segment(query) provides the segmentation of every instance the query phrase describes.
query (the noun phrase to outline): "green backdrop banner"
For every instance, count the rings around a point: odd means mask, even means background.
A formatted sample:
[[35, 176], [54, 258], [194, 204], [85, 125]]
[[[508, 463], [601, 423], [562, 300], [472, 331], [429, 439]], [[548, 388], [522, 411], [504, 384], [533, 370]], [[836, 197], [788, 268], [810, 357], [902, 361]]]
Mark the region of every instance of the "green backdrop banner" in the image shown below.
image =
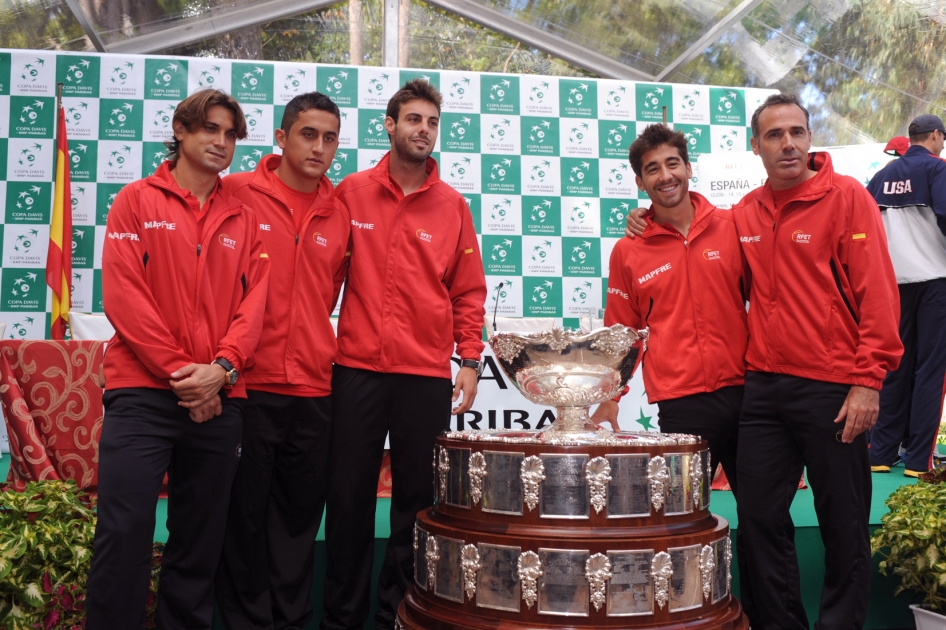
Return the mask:
[[661, 120], [665, 107], [668, 121], [687, 135], [692, 155], [748, 149], [748, 115], [772, 90], [516, 75], [208, 59], [0, 50], [0, 196], [6, 203], [0, 231], [0, 321], [7, 322], [7, 337], [30, 339], [46, 337], [50, 298], [44, 279], [52, 196], [56, 84], [61, 81], [67, 115], [73, 190], [73, 311], [101, 312], [101, 251], [107, 214], [117, 192], [127, 183], [151, 173], [162, 160], [175, 105], [193, 90], [211, 86], [231, 92], [244, 107], [250, 136], [239, 144], [230, 171], [252, 170], [264, 154], [277, 150], [272, 134], [286, 103], [299, 93], [315, 89], [331, 96], [342, 109], [341, 144], [328, 176], [337, 184], [345, 175], [375, 165], [389, 145], [382, 125], [387, 100], [406, 80], [422, 76], [440, 89], [444, 98], [441, 131], [435, 151], [443, 178], [466, 196], [479, 234], [490, 288], [489, 311], [498, 297], [500, 315], [553, 317], [568, 320], [603, 306], [610, 251], [623, 230], [627, 211], [648, 202], [635, 186], [626, 150], [643, 125]]

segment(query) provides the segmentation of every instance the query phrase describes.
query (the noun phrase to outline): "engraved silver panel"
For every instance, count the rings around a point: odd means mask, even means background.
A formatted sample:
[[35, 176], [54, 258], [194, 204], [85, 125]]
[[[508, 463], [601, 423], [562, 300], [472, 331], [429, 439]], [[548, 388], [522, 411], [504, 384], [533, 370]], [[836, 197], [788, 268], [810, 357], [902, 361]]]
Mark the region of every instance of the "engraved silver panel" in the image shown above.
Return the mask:
[[639, 551], [608, 551], [607, 555], [612, 564], [612, 575], [608, 589], [607, 610], [608, 617], [653, 615], [654, 597], [654, 586], [650, 568], [654, 557], [654, 550], [641, 550]]
[[601, 606], [606, 602], [606, 590], [607, 584], [612, 576], [612, 566], [608, 557], [601, 553], [597, 553], [589, 557], [585, 565], [585, 576], [589, 584], [591, 604], [594, 606], [596, 612], [601, 610]]
[[690, 476], [690, 453], [679, 453], [677, 454], [665, 454], [669, 475], [669, 480], [664, 509], [665, 515], [672, 515], [692, 513], [694, 509], [692, 495], [693, 489]]
[[587, 455], [541, 454], [541, 460], [545, 469], [545, 479], [541, 484], [540, 507], [540, 517], [552, 518], [587, 519], [589, 515], [588, 487], [584, 477], [585, 466], [589, 459]]
[[690, 459], [690, 477], [693, 490], [692, 494], [694, 510], [699, 510], [703, 489], [704, 479], [701, 456], [699, 453], [693, 453]]
[[611, 467], [612, 482], [609, 484], [607, 502], [608, 518], [635, 517], [645, 517], [650, 515], [650, 485], [647, 475], [649, 455], [645, 454], [632, 454], [628, 455], [605, 455]]
[[538, 554], [532, 551], [528, 551], [521, 554], [517, 561], [517, 574], [519, 578], [521, 586], [521, 594], [522, 600], [526, 602], [528, 608], [531, 608], [535, 603], [537, 599], [538, 579], [543, 575], [542, 564]]
[[464, 589], [468, 599], [473, 599], [476, 591], [476, 576], [481, 567], [480, 557], [476, 546], [472, 544], [467, 544], [462, 548], [461, 566], [463, 574]]
[[439, 555], [436, 565], [436, 577], [434, 587], [434, 593], [438, 596], [453, 601], [463, 603], [463, 575], [461, 561], [461, 557], [464, 541], [440, 536], [436, 536], [439, 549]]
[[468, 465], [470, 480], [470, 495], [474, 505], [478, 505], [482, 497], [483, 489], [483, 480], [488, 474], [487, 470], [486, 459], [482, 452], [471, 453]]
[[471, 449], [446, 448], [449, 467], [447, 474], [446, 492], [445, 503], [452, 506], [470, 509], [471, 505], [469, 469], [469, 460]]
[[516, 612], [520, 612], [520, 585], [517, 565], [521, 551], [521, 547], [502, 546], [479, 543], [477, 547], [480, 557], [481, 568], [477, 575], [476, 603], [478, 607]]
[[544, 465], [540, 457], [532, 455], [525, 458], [522, 462], [520, 469], [520, 476], [522, 483], [524, 501], [530, 512], [534, 510], [539, 501], [539, 493], [540, 485], [546, 478], [544, 469]]
[[672, 564], [672, 575], [670, 579], [669, 600], [669, 609], [671, 613], [693, 609], [702, 605], [702, 587], [700, 565], [701, 545], [696, 545], [668, 549]]
[[711, 455], [709, 450], [705, 450], [700, 452], [703, 470], [703, 478], [704, 482], [701, 489], [700, 506], [700, 510], [709, 509], [714, 469], [714, 465], [711, 459]]
[[414, 537], [414, 542], [415, 566], [414, 581], [419, 588], [426, 591], [428, 587], [428, 574], [426, 554], [428, 533], [415, 524]]
[[587, 462], [585, 469], [585, 479], [588, 485], [590, 496], [590, 502], [596, 513], [600, 513], [607, 503], [607, 491], [609, 483], [612, 481], [611, 472], [611, 467], [607, 459], [600, 457], [596, 457]]
[[521, 465], [524, 459], [524, 453], [514, 453], [490, 451], [483, 451], [488, 473], [484, 480], [482, 506], [482, 511], [487, 512], [519, 515], [523, 515], [523, 489], [520, 474]]
[[714, 604], [727, 597], [730, 593], [730, 583], [731, 543], [730, 538], [726, 537], [710, 543], [714, 550], [715, 562], [715, 570], [713, 575], [712, 594], [711, 602]]
[[585, 565], [590, 555], [587, 550], [564, 550], [539, 548], [539, 556], [543, 569], [543, 574], [539, 580], [538, 591], [538, 613], [543, 614], [565, 616], [589, 616], [589, 585], [585, 575]]

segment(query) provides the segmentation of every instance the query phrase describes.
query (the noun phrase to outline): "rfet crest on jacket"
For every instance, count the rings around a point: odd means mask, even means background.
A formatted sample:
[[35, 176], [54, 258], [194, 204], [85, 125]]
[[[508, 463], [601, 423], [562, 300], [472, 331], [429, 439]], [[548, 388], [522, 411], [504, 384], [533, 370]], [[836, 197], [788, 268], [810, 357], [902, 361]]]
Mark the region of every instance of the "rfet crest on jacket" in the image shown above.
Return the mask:
[[297, 230], [294, 217], [281, 195], [274, 170], [281, 163], [281, 155], [269, 155], [264, 158], [253, 172], [233, 174], [223, 179], [224, 189], [253, 209], [260, 222], [260, 232], [266, 251], [270, 253], [271, 272], [263, 328], [254, 366], [245, 376], [248, 389], [303, 396], [324, 396], [331, 392], [331, 368], [337, 349], [335, 335], [330, 318], [347, 270], [350, 220], [346, 209], [335, 201], [333, 187], [327, 176], [320, 179], [317, 198], [305, 212], [301, 231]]
[[350, 213], [352, 250], [350, 267], [339, 319], [339, 365], [370, 370], [451, 378], [450, 358], [455, 347], [460, 358], [479, 358], [483, 348], [482, 333], [486, 287], [483, 266], [470, 212], [461, 195], [439, 178], [435, 160], [427, 159], [427, 178], [419, 190], [405, 197], [389, 177], [387, 154], [375, 168], [348, 176], [336, 189], [336, 197]]
[[834, 173], [828, 153], [810, 153], [808, 167], [818, 173], [777, 211], [770, 182], [750, 193], [732, 209], [738, 234], [753, 277], [748, 316], [750, 334], [747, 361], [750, 370], [782, 373], [818, 380], [864, 386], [879, 390], [886, 372], [897, 368], [903, 348], [898, 335], [899, 307], [898, 290], [877, 205], [858, 180]]
[[[103, 300], [105, 312], [117, 333], [109, 343], [105, 360], [106, 388], [143, 387], [169, 389], [170, 374], [189, 363], [208, 363], [221, 356], [242, 372], [251, 364], [261, 331], [269, 271], [268, 259], [259, 236], [259, 223], [254, 214], [239, 201], [222, 193], [219, 183], [212, 196], [200, 231], [195, 211], [196, 199], [176, 185], [167, 161], [151, 176], [123, 187], [109, 212], [103, 256]], [[246, 397], [242, 378], [229, 394], [235, 397]]]
[[743, 384], [745, 376], [745, 352], [748, 338], [745, 302], [748, 289], [744, 263], [731, 213], [714, 208], [702, 195], [690, 192], [690, 198], [696, 211], [686, 238], [677, 230], [654, 223], [652, 211], [645, 215], [647, 225], [641, 238], [622, 238], [611, 254], [605, 325], [619, 323], [635, 328], [649, 327], [647, 350], [643, 357], [643, 373], [648, 400], [652, 403], [698, 393], [714, 391], [722, 387]]

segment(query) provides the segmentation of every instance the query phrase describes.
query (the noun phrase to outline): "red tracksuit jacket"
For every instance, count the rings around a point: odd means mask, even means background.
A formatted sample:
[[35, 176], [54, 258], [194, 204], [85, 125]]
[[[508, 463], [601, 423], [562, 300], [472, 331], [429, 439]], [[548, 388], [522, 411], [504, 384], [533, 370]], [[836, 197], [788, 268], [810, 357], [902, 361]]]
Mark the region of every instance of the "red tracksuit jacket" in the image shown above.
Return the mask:
[[[180, 188], [172, 176], [169, 162], [162, 163], [154, 175], [123, 187], [109, 213], [103, 255], [103, 300], [105, 312], [117, 332], [108, 345], [105, 362], [106, 390], [135, 387], [169, 389], [170, 374], [190, 363], [208, 363], [219, 357], [227, 360], [241, 373], [252, 363], [262, 326], [269, 271], [256, 216], [239, 201], [225, 194], [218, 182], [204, 220], [203, 231], [199, 235], [196, 214], [197, 198]], [[244, 378], [228, 394], [232, 397], [245, 397]]]
[[748, 316], [750, 336], [747, 359], [749, 370], [787, 374], [822, 381], [864, 386], [880, 390], [885, 373], [898, 367], [903, 350], [898, 332], [899, 296], [879, 210], [873, 198], [856, 179], [834, 173], [829, 153], [810, 153], [808, 167], [818, 173], [776, 213], [772, 190], [769, 183], [749, 193], [732, 210], [745, 257], [753, 274]]
[[695, 215], [687, 236], [653, 222], [653, 210], [646, 215], [647, 226], [639, 239], [622, 238], [616, 245], [611, 255], [605, 321], [608, 326], [619, 323], [635, 328], [649, 327], [650, 332], [643, 358], [645, 390], [651, 403], [744, 383], [746, 368], [744, 359], [748, 338], [745, 302], [747, 286], [744, 262], [731, 213], [714, 207], [701, 195], [691, 192], [690, 198], [695, 208]]
[[428, 177], [420, 189], [405, 197], [388, 175], [389, 153], [374, 168], [350, 175], [336, 188], [336, 198], [350, 211], [352, 252], [349, 273], [342, 301], [338, 334], [339, 353], [336, 362], [348, 367], [384, 372], [451, 378], [450, 358], [454, 349], [461, 358], [479, 359], [483, 348], [482, 335], [487, 291], [482, 261], [470, 212], [461, 194], [439, 179], [436, 161], [427, 159]]
[[331, 392], [331, 371], [337, 348], [335, 335], [330, 318], [347, 270], [350, 219], [345, 208], [335, 202], [333, 186], [327, 177], [321, 177], [317, 199], [306, 212], [301, 232], [297, 232], [294, 217], [282, 197], [273, 171], [281, 163], [281, 155], [267, 155], [253, 172], [232, 174], [223, 180], [225, 190], [253, 209], [260, 222], [260, 232], [266, 251], [270, 253], [271, 272], [262, 333], [253, 368], [244, 375], [247, 389], [297, 396], [325, 396]]

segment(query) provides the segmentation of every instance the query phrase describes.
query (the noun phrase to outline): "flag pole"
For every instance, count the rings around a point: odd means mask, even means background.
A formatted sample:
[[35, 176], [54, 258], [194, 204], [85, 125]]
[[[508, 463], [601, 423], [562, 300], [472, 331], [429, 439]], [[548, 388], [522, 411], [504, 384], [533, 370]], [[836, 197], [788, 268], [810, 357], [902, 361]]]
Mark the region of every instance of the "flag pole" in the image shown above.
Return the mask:
[[72, 261], [72, 212], [69, 155], [62, 102], [63, 83], [57, 83], [56, 131], [54, 135], [54, 144], [56, 150], [54, 190], [50, 224], [50, 239], [47, 253], [46, 272], [46, 282], [52, 291], [52, 304], [49, 336], [56, 341], [64, 339], [67, 328], [71, 303]]

